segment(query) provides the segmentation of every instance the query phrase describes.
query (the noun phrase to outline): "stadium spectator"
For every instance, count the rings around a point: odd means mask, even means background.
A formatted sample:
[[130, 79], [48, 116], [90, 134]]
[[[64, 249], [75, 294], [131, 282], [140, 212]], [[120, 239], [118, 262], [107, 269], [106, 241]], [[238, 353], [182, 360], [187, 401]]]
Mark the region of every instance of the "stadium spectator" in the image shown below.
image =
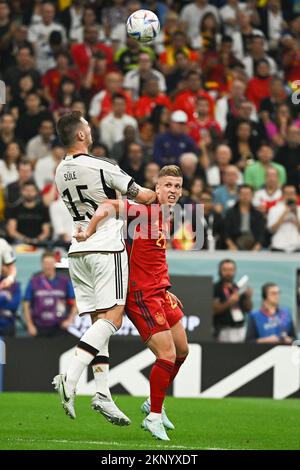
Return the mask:
[[17, 167], [18, 162], [22, 157], [22, 151], [18, 142], [12, 141], [7, 145], [3, 160], [0, 160], [0, 171], [1, 179], [3, 187], [7, 187], [8, 185], [17, 181], [19, 177]]
[[261, 142], [267, 140], [265, 128], [261, 121], [257, 122], [253, 117], [253, 113], [255, 113], [255, 107], [253, 103], [248, 99], [244, 99], [240, 104], [240, 105], [237, 109], [237, 116], [230, 120], [230, 121], [226, 127], [225, 132], [225, 137], [227, 141], [230, 145], [234, 145], [236, 137], [237, 128], [241, 121], [246, 121], [250, 124], [251, 128], [250, 143], [250, 148], [255, 152], [256, 152]]
[[17, 311], [19, 307], [21, 300], [21, 288], [20, 283], [14, 280], [12, 284], [6, 287], [5, 286], [1, 287], [1, 282], [7, 277], [8, 273], [8, 267], [4, 265], [2, 267], [2, 274], [0, 277], [0, 336], [15, 336], [15, 326]]
[[193, 139], [198, 147], [201, 148], [203, 141], [205, 142], [207, 138], [211, 141], [213, 141], [215, 145], [221, 141], [222, 137], [222, 132], [220, 127], [218, 123], [211, 117], [210, 112], [210, 104], [208, 100], [204, 97], [199, 96], [196, 100], [195, 107], [195, 114], [193, 120], [190, 121], [188, 125], [189, 130], [189, 134]]
[[264, 37], [263, 32], [258, 29], [253, 27], [251, 23], [251, 16], [248, 11], [238, 11], [238, 27], [236, 32], [234, 32], [232, 36], [233, 40], [233, 52], [236, 58], [242, 61], [244, 57], [248, 55], [250, 51], [251, 47], [251, 43], [253, 36], [260, 36]]
[[115, 61], [121, 73], [125, 74], [130, 71], [136, 69], [138, 66], [140, 52], [144, 52], [150, 55], [154, 61], [155, 55], [153, 51], [150, 47], [146, 45], [142, 45], [137, 41], [127, 36], [126, 41], [126, 45], [118, 50], [115, 55]]
[[5, 204], [7, 208], [9, 208], [19, 204], [21, 200], [21, 190], [25, 182], [32, 180], [33, 176], [33, 171], [31, 162], [25, 159], [21, 159], [17, 164], [18, 174], [18, 178], [15, 182], [11, 183], [6, 187], [5, 196]]
[[253, 199], [253, 205], [263, 213], [267, 214], [271, 208], [277, 204], [281, 200], [282, 196], [282, 192], [279, 177], [279, 173], [277, 169], [273, 167], [266, 168], [265, 177], [265, 186], [259, 190], [255, 191]]
[[82, 13], [81, 23], [80, 23], [79, 27], [72, 31], [72, 37], [70, 36], [71, 41], [78, 44], [83, 43], [84, 39], [84, 32], [85, 28], [91, 26], [95, 26], [98, 30], [98, 40], [105, 42], [106, 37], [106, 33], [103, 26], [97, 22], [97, 18], [94, 7], [91, 5], [86, 5]]
[[72, 78], [65, 77], [61, 80], [56, 98], [51, 105], [51, 109], [56, 123], [60, 117], [64, 114], [71, 111], [73, 102], [79, 100], [80, 96], [76, 89], [76, 84]]
[[123, 159], [120, 163], [120, 167], [128, 174], [132, 176], [139, 185], [144, 186], [144, 174], [145, 168], [143, 154], [143, 150], [141, 145], [132, 141], [128, 146], [126, 154]]
[[211, 117], [213, 117], [214, 107], [214, 102], [208, 93], [201, 88], [201, 82], [199, 73], [196, 71], [190, 71], [186, 77], [186, 81], [185, 88], [176, 95], [173, 104], [173, 110], [181, 110], [185, 112], [188, 117], [188, 121], [192, 121], [195, 115], [196, 111], [196, 100], [199, 96], [207, 98], [210, 104], [210, 111]]
[[158, 164], [154, 162], [149, 162], [149, 163], [145, 165], [144, 174], [144, 187], [154, 190], [157, 181], [160, 168]]
[[[206, 179], [209, 186], [214, 188], [223, 184], [224, 182], [224, 174], [231, 161], [232, 157], [232, 153], [230, 147], [224, 144], [221, 144], [217, 146], [215, 153], [214, 160], [215, 164], [206, 170]], [[242, 174], [239, 171], [238, 184], [242, 184], [243, 178]]]
[[102, 142], [107, 146], [109, 150], [112, 149], [113, 145], [118, 142], [122, 140], [124, 133], [125, 127], [130, 125], [136, 129], [138, 129], [138, 125], [136, 119], [126, 113], [126, 100], [123, 94], [115, 93], [112, 98], [112, 112], [105, 116], [100, 123], [100, 133]]
[[218, 123], [223, 131], [233, 118], [234, 119], [238, 114], [238, 110], [241, 104], [245, 100], [246, 84], [239, 80], [234, 80], [231, 85], [231, 89], [228, 96], [227, 95], [217, 100], [216, 104], [215, 113], [215, 118]]
[[274, 152], [272, 148], [269, 144], [263, 143], [258, 150], [257, 156], [259, 161], [251, 163], [246, 167], [244, 175], [244, 180], [246, 184], [251, 185], [253, 189], [257, 190], [264, 186], [266, 182], [266, 173], [267, 169], [271, 168], [275, 168], [278, 172], [280, 184], [282, 185], [286, 183], [286, 173], [285, 168], [281, 165], [273, 162], [274, 156]]
[[84, 28], [84, 41], [79, 44], [73, 44], [71, 47], [71, 53], [73, 62], [75, 66], [79, 72], [82, 78], [86, 75], [89, 69], [90, 63], [93, 57], [93, 54], [100, 50], [105, 54], [107, 60], [107, 64], [110, 66], [113, 62], [113, 52], [111, 47], [102, 42], [99, 42], [99, 27], [96, 25], [91, 25]]
[[292, 125], [288, 127], [286, 144], [278, 149], [277, 154], [275, 158], [275, 162], [282, 165], [285, 169], [287, 174], [287, 183], [296, 187], [297, 187], [299, 182], [299, 178], [298, 174], [299, 172], [300, 138], [300, 130], [298, 126]]
[[237, 200], [238, 194], [238, 186], [239, 172], [237, 168], [233, 165], [228, 165], [224, 172], [223, 179], [224, 183], [216, 188], [213, 193], [213, 197], [215, 210], [225, 216], [227, 210], [233, 207]]
[[197, 149], [193, 141], [185, 132], [188, 117], [184, 111], [178, 110], [171, 114], [169, 131], [158, 135], [155, 140], [153, 158], [160, 166], [172, 164], [178, 164], [181, 153], [190, 152], [197, 154]]
[[134, 109], [134, 115], [139, 122], [142, 122], [146, 119], [150, 117], [152, 112], [156, 106], [163, 106], [171, 110], [171, 103], [168, 97], [164, 93], [160, 92], [159, 81], [157, 77], [150, 77], [145, 81], [142, 96], [135, 102]]
[[193, 64], [190, 62], [188, 57], [184, 51], [179, 50], [175, 54], [175, 63], [173, 69], [166, 77], [167, 94], [171, 99], [177, 94], [181, 92], [180, 91], [185, 80], [186, 76], [192, 69]]
[[26, 45], [19, 48], [16, 55], [16, 64], [8, 68], [4, 76], [4, 80], [6, 84], [7, 88], [7, 92], [11, 95], [13, 99], [16, 98], [18, 93], [20, 89], [20, 80], [25, 76], [30, 76], [33, 84], [33, 89], [37, 90], [40, 86], [40, 73], [36, 70], [34, 60], [34, 55], [32, 47], [30, 45]]
[[71, 63], [71, 59], [69, 53], [65, 51], [58, 52], [56, 59], [56, 63], [54, 68], [48, 70], [42, 77], [41, 82], [43, 89], [43, 95], [46, 100], [50, 103], [57, 98], [59, 87], [63, 78], [67, 77], [73, 80], [75, 84], [77, 90], [79, 90], [80, 84], [80, 77], [78, 71], [73, 68]]
[[282, 201], [278, 202], [275, 206], [271, 208], [268, 214], [267, 224], [268, 228], [272, 235], [271, 247], [272, 251], [287, 252], [291, 252], [300, 251], [300, 208], [297, 204], [297, 193], [295, 187], [291, 185], [287, 185], [282, 188], [283, 196]]
[[42, 108], [41, 103], [39, 96], [35, 93], [31, 93], [26, 96], [25, 103], [26, 109], [24, 113], [20, 114], [19, 118], [17, 122], [16, 136], [20, 139], [26, 144], [30, 141], [29, 140], [37, 135], [42, 122], [46, 120], [53, 121], [52, 113], [48, 110]]
[[259, 111], [260, 107], [262, 101], [270, 95], [270, 90], [271, 72], [269, 64], [266, 59], [261, 59], [256, 63], [254, 76], [249, 80], [246, 92], [246, 95], [249, 100], [255, 104], [257, 111]]
[[109, 36], [113, 29], [120, 24], [126, 22], [128, 15], [127, 7], [124, 0], [113, 0], [112, 5], [103, 9], [103, 15], [102, 19], [104, 27], [106, 31], [106, 35]]
[[48, 210], [43, 204], [39, 202], [38, 191], [35, 183], [31, 181], [28, 181], [23, 184], [21, 191], [22, 199], [20, 203], [8, 210], [7, 215], [7, 232], [10, 239], [13, 244], [25, 243], [33, 245], [44, 246], [49, 242], [50, 236], [50, 222]]
[[188, 42], [187, 35], [182, 31], [178, 31], [172, 34], [170, 44], [166, 45], [165, 49], [159, 56], [159, 62], [160, 68], [163, 74], [167, 75], [172, 72], [175, 65], [175, 59], [177, 51], [183, 51], [187, 55], [188, 59], [196, 65], [199, 59], [198, 53], [189, 47]]
[[275, 120], [278, 108], [282, 104], [287, 103], [287, 93], [284, 86], [282, 79], [278, 77], [272, 77], [269, 86], [269, 96], [263, 99], [260, 104], [259, 114], [264, 123]]
[[74, 293], [70, 279], [65, 276], [57, 274], [55, 266], [55, 254], [51, 252], [45, 252], [42, 256], [42, 271], [31, 278], [27, 286], [24, 298], [23, 309], [27, 330], [30, 336], [51, 337], [60, 336], [64, 334], [68, 327], [72, 324], [74, 316], [76, 315], [76, 305], [74, 299]]
[[16, 28], [16, 23], [11, 21], [10, 18], [11, 10], [7, 1], [1, 0], [0, 5], [0, 44], [1, 48], [0, 63], [0, 67], [1, 71], [5, 71], [5, 69], [13, 64], [13, 35]]
[[276, 147], [281, 147], [287, 144], [288, 138], [288, 130], [290, 126], [294, 124], [299, 130], [300, 126], [300, 119], [293, 121], [291, 110], [288, 104], [283, 103], [278, 106], [274, 121], [269, 121], [265, 122], [265, 127], [267, 136], [270, 142]]
[[138, 131], [135, 127], [131, 125], [127, 125], [124, 129], [123, 134], [123, 139], [118, 142], [114, 144], [110, 152], [110, 157], [116, 161], [119, 162], [126, 157], [127, 148], [130, 143], [139, 141], [138, 140]]
[[256, 148], [257, 144], [252, 137], [252, 128], [251, 123], [247, 120], [240, 120], [237, 124], [235, 134], [235, 138], [229, 142], [232, 152], [232, 163], [236, 165], [240, 170], [244, 170], [255, 158]]
[[132, 103], [131, 99], [127, 93], [122, 89], [122, 84], [123, 80], [121, 74], [115, 72], [111, 72], [107, 74], [105, 81], [105, 89], [96, 94], [91, 101], [89, 111], [89, 115], [91, 119], [92, 124], [98, 128], [100, 120], [112, 111], [112, 98], [114, 94], [118, 93], [124, 95], [126, 100], [126, 113], [132, 115]]
[[34, 178], [38, 188], [41, 192], [47, 184], [53, 181], [55, 169], [63, 157], [64, 155], [64, 148], [56, 138], [51, 144], [51, 151], [43, 158], [39, 159], [36, 163], [34, 171]]
[[247, 331], [246, 336], [246, 341], [266, 344], [290, 344], [296, 339], [296, 334], [291, 311], [288, 308], [280, 307], [280, 290], [277, 284], [269, 282], [263, 285], [262, 288], [262, 304], [259, 309], [250, 313], [248, 317]]
[[200, 176], [205, 181], [205, 175], [203, 169], [199, 165], [197, 156], [195, 153], [187, 152], [181, 155], [179, 161], [179, 165], [182, 172], [183, 179], [182, 192], [183, 195], [187, 195], [190, 189], [191, 184], [195, 177], [196, 176]]
[[51, 148], [52, 143], [55, 137], [54, 134], [54, 128], [52, 120], [43, 120], [40, 125], [37, 136], [31, 138], [27, 144], [26, 150], [27, 158], [34, 163], [44, 158], [48, 155]]
[[238, 0], [227, 0], [224, 5], [220, 10], [220, 16], [223, 23], [224, 29], [226, 35], [231, 35], [236, 31], [238, 30], [238, 13], [241, 8], [245, 5], [241, 4]]
[[259, 63], [264, 60], [268, 65], [269, 73], [270, 76], [273, 76], [277, 74], [277, 67], [276, 63], [273, 58], [267, 55], [265, 51], [265, 38], [261, 35], [253, 35], [250, 41], [250, 48], [249, 55], [245, 57], [242, 61], [244, 67], [248, 77], [251, 78], [255, 75], [255, 71], [258, 72], [257, 68]]
[[88, 70], [85, 76], [83, 76], [81, 82], [82, 84], [81, 95], [84, 96], [86, 101], [89, 102], [94, 96], [105, 88], [106, 78], [107, 74], [113, 71], [116, 71], [116, 67], [113, 65], [108, 65], [108, 63], [104, 52], [100, 50], [93, 53], [93, 56], [90, 61]]
[[3, 158], [6, 148], [9, 143], [17, 140], [15, 131], [16, 127], [16, 123], [14, 118], [12, 114], [8, 113], [4, 113], [1, 117], [0, 124], [0, 158]]
[[74, 36], [76, 37], [77, 30], [81, 28], [82, 21], [84, 9], [84, 4], [83, 0], [74, 0], [70, 6], [65, 8], [61, 12], [60, 10], [60, 15], [61, 21], [65, 28], [69, 39], [72, 43], [74, 40]]
[[215, 6], [209, 5], [207, 0], [196, 0], [188, 5], [184, 6], [181, 12], [181, 19], [184, 23], [189, 36], [191, 39], [197, 36], [199, 31], [199, 25], [204, 15], [208, 13], [212, 13], [219, 21], [219, 14], [217, 9]]
[[198, 34], [191, 39], [191, 46], [196, 50], [200, 50], [204, 57], [212, 51], [216, 51], [219, 47], [221, 42], [221, 36], [220, 31], [219, 24], [214, 14], [208, 11], [202, 18], [199, 24]]
[[260, 251], [264, 242], [265, 228], [265, 222], [262, 214], [252, 205], [253, 189], [248, 185], [245, 184], [239, 187], [239, 195], [238, 200], [232, 209], [228, 210], [225, 217], [225, 239], [226, 245], [231, 251], [243, 250]]
[[268, 0], [263, 8], [258, 8], [258, 12], [260, 16], [260, 27], [268, 41], [270, 50], [275, 52], [279, 45], [279, 41], [285, 24], [281, 8], [281, 4], [280, 0]]
[[236, 271], [236, 265], [234, 261], [230, 259], [224, 259], [219, 264], [219, 280], [214, 284], [213, 295], [213, 320], [215, 337], [220, 342], [225, 342], [236, 343], [243, 342], [245, 338], [245, 314], [251, 311], [252, 307], [252, 293], [249, 288], [242, 294], [239, 293], [239, 289], [235, 281]]
[[161, 93], [166, 93], [166, 82], [164, 77], [162, 73], [154, 68], [153, 67], [153, 62], [151, 57], [148, 53], [140, 52], [139, 57], [138, 66], [137, 68], [126, 73], [124, 79], [123, 88], [130, 92], [131, 97], [135, 101], [141, 96], [145, 85], [149, 78], [156, 77], [158, 81], [159, 89]]
[[44, 73], [55, 66], [53, 55], [50, 45], [49, 40], [51, 33], [58, 32], [61, 34], [64, 44], [66, 41], [66, 35], [64, 27], [60, 24], [54, 21], [55, 15], [55, 6], [50, 2], [46, 2], [41, 5], [41, 22], [32, 23], [28, 31], [28, 39], [33, 46], [35, 51], [37, 68], [40, 73]]
[[[200, 199], [200, 203], [203, 204], [204, 216], [204, 241], [202, 249], [212, 251], [216, 249], [222, 249], [224, 244], [223, 239], [224, 224], [222, 216], [217, 212], [215, 211], [213, 203], [213, 197], [212, 192], [206, 189], [202, 193]], [[192, 194], [195, 190], [195, 186], [191, 191], [191, 198], [193, 197]]]

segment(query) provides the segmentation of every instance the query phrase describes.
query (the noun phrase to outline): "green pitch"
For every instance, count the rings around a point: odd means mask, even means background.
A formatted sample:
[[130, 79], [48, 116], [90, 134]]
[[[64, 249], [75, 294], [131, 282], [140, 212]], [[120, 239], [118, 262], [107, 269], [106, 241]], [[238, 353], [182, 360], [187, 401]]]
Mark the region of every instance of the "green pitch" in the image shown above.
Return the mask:
[[125, 396], [117, 397], [117, 403], [132, 420], [131, 426], [124, 428], [111, 425], [100, 415], [91, 410], [89, 397], [77, 397], [76, 402], [77, 419], [73, 421], [64, 415], [57, 394], [0, 393], [0, 449], [98, 449], [122, 450], [139, 449], [143, 450], [154, 449], [169, 449], [300, 449], [300, 401], [296, 399], [278, 401], [266, 399], [245, 399], [230, 398], [222, 400], [196, 399], [180, 399], [168, 398], [166, 403], [169, 415], [177, 429], [169, 434], [171, 439], [170, 443], [155, 441], [150, 434], [140, 429], [142, 417], [139, 408], [144, 399]]

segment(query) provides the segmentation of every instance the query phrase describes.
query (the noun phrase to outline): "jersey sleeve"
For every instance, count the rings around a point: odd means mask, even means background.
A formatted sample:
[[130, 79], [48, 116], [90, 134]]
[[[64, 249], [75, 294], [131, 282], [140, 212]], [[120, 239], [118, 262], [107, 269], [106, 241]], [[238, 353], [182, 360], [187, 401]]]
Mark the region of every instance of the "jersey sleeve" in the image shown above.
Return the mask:
[[137, 186], [133, 179], [117, 165], [116, 165], [109, 169], [110, 170], [105, 170], [104, 173], [105, 182], [109, 188], [114, 189], [120, 191], [123, 196], [129, 193], [134, 184]]
[[2, 242], [2, 248], [1, 246], [2, 252], [2, 260], [4, 265], [8, 265], [13, 263], [14, 261], [15, 263], [15, 257], [12, 249], [5, 239], [3, 239]]

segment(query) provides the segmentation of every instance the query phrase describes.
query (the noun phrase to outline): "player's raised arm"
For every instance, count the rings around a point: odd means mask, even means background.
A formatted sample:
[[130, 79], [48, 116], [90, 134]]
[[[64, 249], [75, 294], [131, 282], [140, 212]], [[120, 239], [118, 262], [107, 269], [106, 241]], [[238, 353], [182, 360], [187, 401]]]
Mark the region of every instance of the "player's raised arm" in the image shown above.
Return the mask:
[[144, 204], [148, 205], [154, 202], [157, 198], [156, 193], [150, 189], [146, 188], [140, 186], [134, 182], [127, 192], [127, 197], [134, 200], [136, 202], [140, 204]]
[[107, 200], [99, 205], [90, 222], [86, 230], [85, 231], [81, 225], [77, 226], [76, 230], [75, 237], [78, 242], [85, 241], [96, 232], [97, 227], [99, 223], [104, 222], [107, 218], [114, 217], [118, 216], [122, 214], [124, 210], [124, 201], [120, 199], [115, 200]]

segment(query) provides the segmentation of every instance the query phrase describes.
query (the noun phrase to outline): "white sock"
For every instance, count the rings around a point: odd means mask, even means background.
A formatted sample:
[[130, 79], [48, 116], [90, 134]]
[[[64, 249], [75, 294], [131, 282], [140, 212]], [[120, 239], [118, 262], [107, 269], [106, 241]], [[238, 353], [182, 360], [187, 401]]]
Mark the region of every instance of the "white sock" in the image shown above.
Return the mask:
[[67, 393], [69, 394], [75, 391], [76, 386], [84, 369], [98, 353], [108, 342], [111, 335], [115, 333], [117, 329], [111, 321], [104, 319], [99, 319], [88, 329], [82, 337], [75, 350], [75, 354], [66, 372], [66, 381]]
[[162, 416], [161, 417], [161, 413], [158, 413], [150, 412], [148, 416], [146, 417], [152, 421], [157, 420], [161, 420]]
[[100, 350], [91, 363], [95, 382], [96, 388], [96, 393], [99, 393], [111, 399], [111, 394], [109, 388], [108, 382], [109, 372], [109, 362], [108, 341], [104, 348]]

